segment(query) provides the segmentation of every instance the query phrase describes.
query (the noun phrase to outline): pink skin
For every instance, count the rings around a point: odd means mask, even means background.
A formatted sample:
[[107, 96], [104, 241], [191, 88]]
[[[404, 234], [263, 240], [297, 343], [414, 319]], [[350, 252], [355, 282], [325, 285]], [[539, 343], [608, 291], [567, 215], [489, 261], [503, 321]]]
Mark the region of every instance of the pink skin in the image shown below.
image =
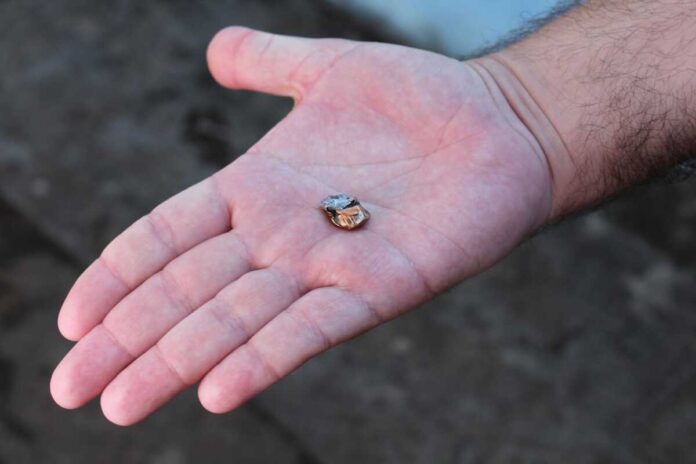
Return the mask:
[[[289, 115], [243, 156], [213, 176], [170, 199], [118, 236], [76, 282], [59, 314], [59, 328], [64, 336], [78, 342], [55, 370], [50, 387], [57, 404], [76, 409], [101, 393], [103, 414], [116, 424], [130, 425], [146, 417], [181, 390], [200, 381], [199, 399], [213, 413], [228, 412], [320, 353], [408, 310], [452, 285], [492, 265], [547, 220], [551, 203], [551, 184], [546, 160], [538, 145], [481, 68], [427, 52], [397, 46], [329, 39], [315, 40], [278, 36], [236, 27], [222, 30], [210, 44], [208, 56], [211, 73], [224, 86], [293, 97], [297, 104]], [[325, 196], [340, 192], [356, 195], [373, 216], [364, 228], [348, 232], [333, 227], [317, 206]]]

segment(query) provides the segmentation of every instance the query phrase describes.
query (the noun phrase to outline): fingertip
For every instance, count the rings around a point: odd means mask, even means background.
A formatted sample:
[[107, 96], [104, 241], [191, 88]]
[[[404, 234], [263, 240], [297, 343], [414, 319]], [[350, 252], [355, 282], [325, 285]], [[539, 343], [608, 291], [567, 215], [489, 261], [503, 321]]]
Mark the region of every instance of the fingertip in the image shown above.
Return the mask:
[[198, 398], [200, 403], [204, 409], [211, 413], [217, 414], [221, 414], [226, 412], [220, 400], [220, 392], [215, 388], [209, 385], [211, 383], [203, 381], [199, 386], [198, 391]]
[[89, 266], [77, 280], [69, 292], [59, 312], [57, 322], [60, 333], [68, 340], [77, 341], [81, 339], [103, 320], [104, 316], [129, 292], [129, 288], [122, 282], [116, 278], [112, 272], [104, 265], [103, 261], [99, 259]]
[[142, 418], [133, 415], [128, 411], [130, 410], [127, 396], [124, 391], [116, 386], [113, 383], [105, 388], [100, 398], [100, 406], [103, 414], [107, 420], [116, 425], [121, 426], [129, 426], [139, 422]]
[[207, 381], [204, 379], [200, 384], [198, 390], [198, 396], [200, 404], [209, 412], [215, 414], [223, 414], [229, 412], [235, 408], [238, 404], [234, 404], [231, 400], [228, 389], [223, 387], [219, 382]]
[[92, 328], [87, 326], [86, 316], [90, 313], [83, 309], [82, 300], [82, 295], [84, 292], [80, 290], [86, 280], [94, 280], [89, 278], [90, 271], [95, 268], [93, 264], [77, 280], [68, 293], [59, 311], [57, 321], [58, 329], [62, 336], [71, 341], [78, 341]]
[[139, 422], [154, 412], [178, 393], [186, 386], [182, 381], [160, 357], [158, 348], [152, 348], [142, 355], [121, 372], [104, 388], [100, 401], [103, 412], [107, 419], [118, 425], [130, 425]]
[[70, 315], [70, 310], [66, 308], [67, 300], [59, 312], [57, 322], [58, 329], [61, 335], [68, 340], [76, 342], [82, 338], [86, 333], [85, 329], [80, 324], [76, 323], [75, 319]]
[[63, 361], [55, 369], [51, 377], [49, 387], [50, 393], [56, 404], [65, 409], [71, 410], [78, 408], [84, 404], [83, 396], [79, 390], [78, 386], [72, 381], [75, 377], [71, 371], [70, 365]]
[[260, 392], [258, 380], [254, 373], [254, 369], [248, 369], [239, 365], [235, 366], [220, 364], [210, 372], [199, 384], [198, 393], [199, 401], [203, 407], [211, 413], [220, 414], [227, 413], [235, 409]]
[[113, 342], [112, 338], [105, 332], [103, 326], [98, 326], [84, 337], [77, 343], [57, 366], [50, 380], [50, 388], [51, 394], [57, 404], [67, 409], [78, 408], [97, 396], [114, 376], [119, 371], [133, 358], [121, 347]]
[[229, 26], [217, 32], [209, 44], [206, 55], [209, 69], [212, 76], [220, 85], [233, 88], [237, 86], [236, 71], [234, 67], [235, 59], [234, 59], [241, 44], [247, 36], [255, 31], [246, 27], [238, 26]]

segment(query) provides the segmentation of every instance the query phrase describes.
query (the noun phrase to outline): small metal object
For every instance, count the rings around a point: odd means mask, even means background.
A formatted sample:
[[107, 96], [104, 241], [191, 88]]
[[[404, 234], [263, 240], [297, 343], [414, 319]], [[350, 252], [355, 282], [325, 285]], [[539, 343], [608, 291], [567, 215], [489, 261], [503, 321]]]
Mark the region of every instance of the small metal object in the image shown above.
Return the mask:
[[327, 215], [332, 223], [339, 228], [350, 230], [362, 226], [370, 217], [370, 213], [364, 208], [361, 205], [357, 199], [341, 192], [341, 194], [331, 195], [322, 200], [320, 207]]

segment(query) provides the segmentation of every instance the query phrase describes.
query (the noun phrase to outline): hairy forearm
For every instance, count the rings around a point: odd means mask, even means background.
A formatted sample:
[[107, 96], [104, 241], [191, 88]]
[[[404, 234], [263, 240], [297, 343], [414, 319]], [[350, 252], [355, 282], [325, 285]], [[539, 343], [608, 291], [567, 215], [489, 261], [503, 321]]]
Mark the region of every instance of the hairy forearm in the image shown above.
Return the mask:
[[554, 195], [552, 220], [598, 202], [633, 184], [664, 172], [676, 164], [692, 157], [696, 152], [696, 1], [597, 0], [579, 6], [525, 39], [501, 51], [475, 60], [483, 73], [497, 83], [513, 108], [537, 139], [547, 157], [553, 181]]

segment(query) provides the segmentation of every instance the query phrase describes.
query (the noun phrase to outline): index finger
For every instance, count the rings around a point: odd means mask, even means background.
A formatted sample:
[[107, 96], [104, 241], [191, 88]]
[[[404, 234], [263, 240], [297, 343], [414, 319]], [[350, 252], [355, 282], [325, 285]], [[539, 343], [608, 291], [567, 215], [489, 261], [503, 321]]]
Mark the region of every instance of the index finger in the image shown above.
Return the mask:
[[119, 301], [173, 259], [198, 244], [231, 229], [231, 217], [229, 203], [218, 186], [217, 179], [213, 176], [183, 191], [156, 207], [153, 211], [134, 223], [107, 246], [99, 257], [78, 279], [69, 293], [59, 313], [58, 324], [60, 332], [68, 339], [78, 340], [96, 326]]

